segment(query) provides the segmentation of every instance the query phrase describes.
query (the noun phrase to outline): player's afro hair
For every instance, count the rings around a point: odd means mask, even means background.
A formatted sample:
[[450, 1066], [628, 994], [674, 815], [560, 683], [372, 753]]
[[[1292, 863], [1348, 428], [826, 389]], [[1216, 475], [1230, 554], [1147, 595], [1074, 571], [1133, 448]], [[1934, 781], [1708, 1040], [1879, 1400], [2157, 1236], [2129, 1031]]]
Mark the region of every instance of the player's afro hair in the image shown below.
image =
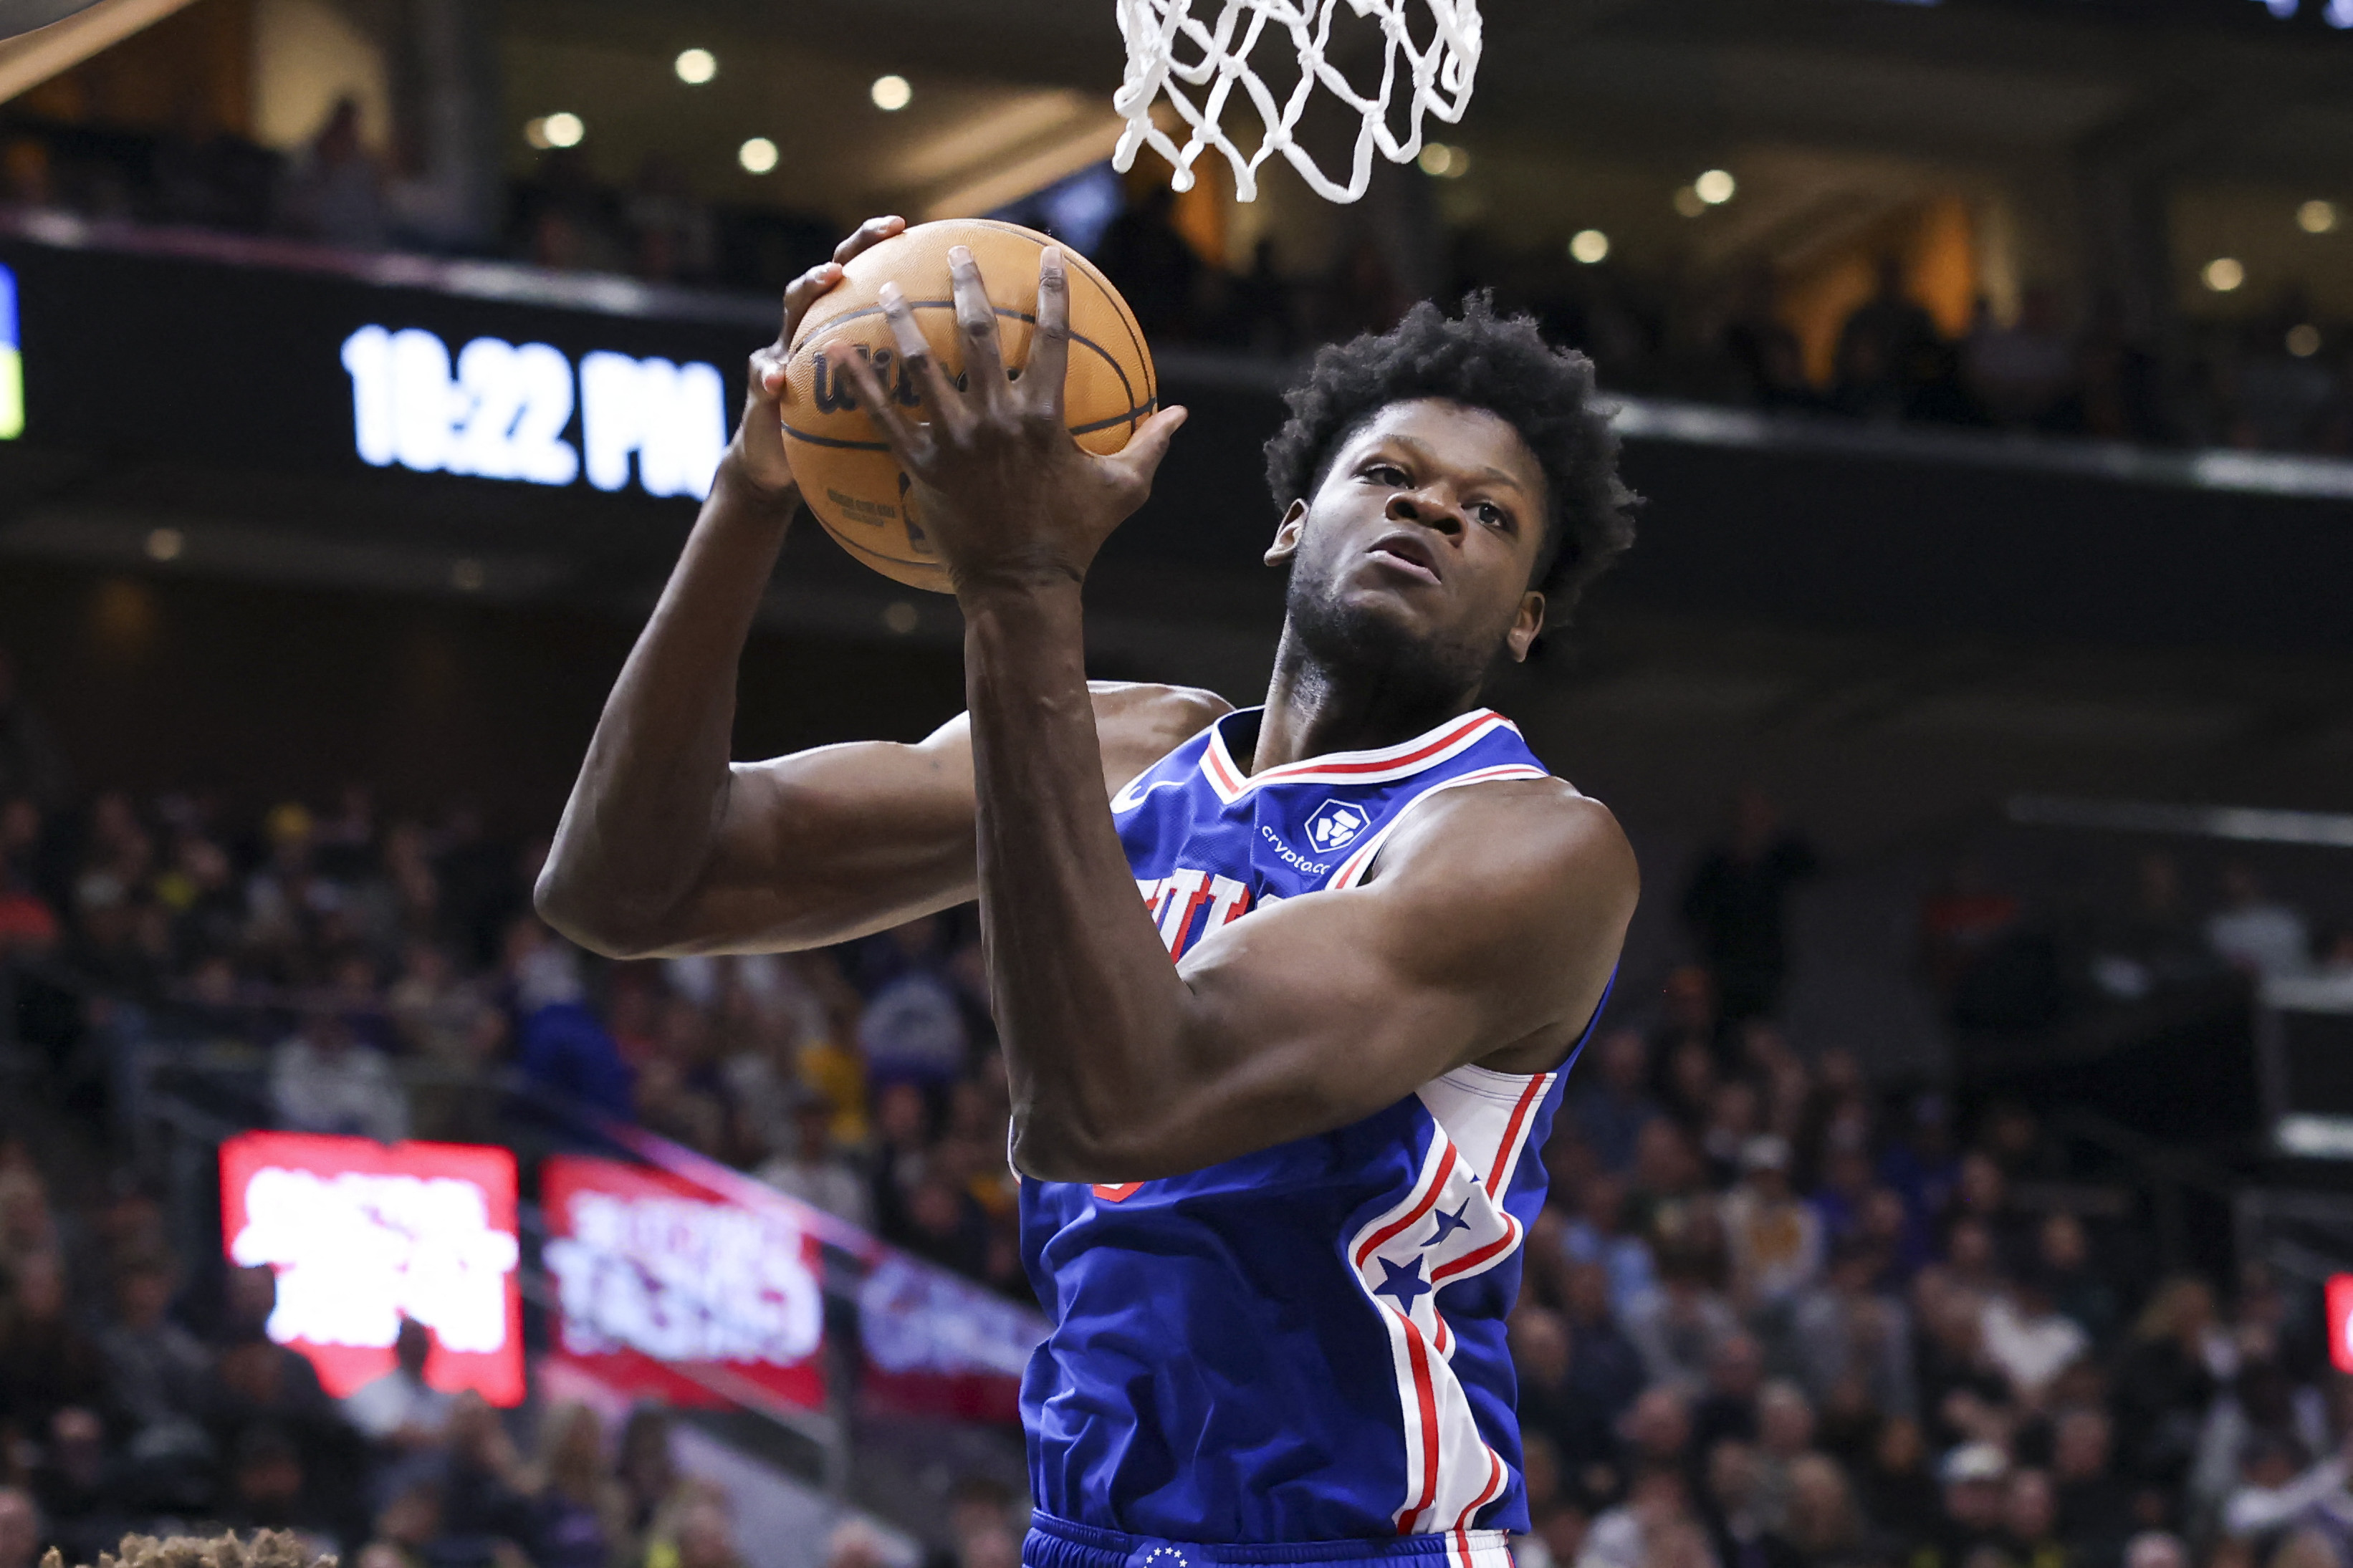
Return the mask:
[[1490, 411], [1516, 427], [1543, 468], [1551, 501], [1551, 527], [1532, 585], [1546, 595], [1547, 623], [1559, 625], [1588, 584], [1633, 542], [1632, 510], [1640, 503], [1617, 475], [1618, 439], [1598, 395], [1592, 362], [1577, 351], [1553, 349], [1529, 316], [1497, 316], [1488, 293], [1466, 296], [1460, 317], [1451, 318], [1428, 300], [1416, 304], [1394, 330], [1322, 348], [1305, 379], [1284, 395], [1293, 416], [1266, 446], [1268, 480], [1278, 506], [1314, 496], [1341, 446], [1384, 407], [1400, 401], [1438, 397]]

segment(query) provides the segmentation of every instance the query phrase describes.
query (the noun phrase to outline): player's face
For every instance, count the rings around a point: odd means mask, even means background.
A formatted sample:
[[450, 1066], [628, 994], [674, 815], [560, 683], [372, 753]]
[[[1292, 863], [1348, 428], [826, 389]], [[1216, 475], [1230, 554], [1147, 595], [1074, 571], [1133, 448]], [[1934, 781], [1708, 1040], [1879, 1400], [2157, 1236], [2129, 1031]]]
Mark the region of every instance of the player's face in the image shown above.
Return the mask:
[[1430, 680], [1461, 679], [1461, 690], [1472, 689], [1501, 657], [1522, 659], [1542, 626], [1545, 600], [1529, 587], [1544, 542], [1549, 502], [1541, 466], [1514, 426], [1495, 414], [1438, 398], [1391, 404], [1343, 444], [1312, 500], [1293, 503], [1265, 559], [1292, 567], [1288, 605], [1292, 626], [1307, 644], [1330, 657], [1414, 662]]

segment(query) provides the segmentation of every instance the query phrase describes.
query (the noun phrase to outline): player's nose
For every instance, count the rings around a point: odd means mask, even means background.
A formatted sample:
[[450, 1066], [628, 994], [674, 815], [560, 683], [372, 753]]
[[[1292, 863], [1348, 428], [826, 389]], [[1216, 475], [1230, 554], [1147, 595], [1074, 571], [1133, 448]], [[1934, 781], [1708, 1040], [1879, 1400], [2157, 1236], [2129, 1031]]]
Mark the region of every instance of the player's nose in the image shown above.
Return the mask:
[[1435, 490], [1425, 489], [1414, 491], [1400, 491], [1391, 497], [1387, 510], [1390, 521], [1413, 522], [1450, 536], [1458, 535], [1465, 526], [1463, 518], [1448, 499]]

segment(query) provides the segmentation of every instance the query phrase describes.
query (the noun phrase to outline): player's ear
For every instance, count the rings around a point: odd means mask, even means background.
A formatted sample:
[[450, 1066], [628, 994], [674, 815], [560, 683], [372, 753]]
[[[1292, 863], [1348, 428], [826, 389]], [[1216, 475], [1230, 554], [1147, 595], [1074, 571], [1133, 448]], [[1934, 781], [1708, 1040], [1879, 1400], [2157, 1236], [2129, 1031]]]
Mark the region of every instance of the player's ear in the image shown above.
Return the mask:
[[1262, 559], [1267, 565], [1283, 565], [1295, 554], [1303, 534], [1304, 524], [1310, 510], [1306, 500], [1294, 500], [1283, 514], [1274, 539]]
[[1524, 594], [1507, 640], [1507, 647], [1514, 662], [1524, 662], [1533, 644], [1545, 626], [1546, 599], [1541, 593], [1531, 590]]

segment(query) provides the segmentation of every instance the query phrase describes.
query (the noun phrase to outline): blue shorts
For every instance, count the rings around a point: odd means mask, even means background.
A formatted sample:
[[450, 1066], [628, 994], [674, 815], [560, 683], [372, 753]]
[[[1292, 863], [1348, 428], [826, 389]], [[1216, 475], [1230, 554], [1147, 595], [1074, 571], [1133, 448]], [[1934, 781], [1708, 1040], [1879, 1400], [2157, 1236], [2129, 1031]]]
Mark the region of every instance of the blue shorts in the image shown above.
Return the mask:
[[1514, 1568], [1504, 1531], [1468, 1530], [1383, 1538], [1262, 1543], [1198, 1543], [1145, 1537], [1071, 1522], [1034, 1510], [1020, 1557], [1024, 1568], [1261, 1568], [1264, 1565], [1309, 1564], [1327, 1568]]

